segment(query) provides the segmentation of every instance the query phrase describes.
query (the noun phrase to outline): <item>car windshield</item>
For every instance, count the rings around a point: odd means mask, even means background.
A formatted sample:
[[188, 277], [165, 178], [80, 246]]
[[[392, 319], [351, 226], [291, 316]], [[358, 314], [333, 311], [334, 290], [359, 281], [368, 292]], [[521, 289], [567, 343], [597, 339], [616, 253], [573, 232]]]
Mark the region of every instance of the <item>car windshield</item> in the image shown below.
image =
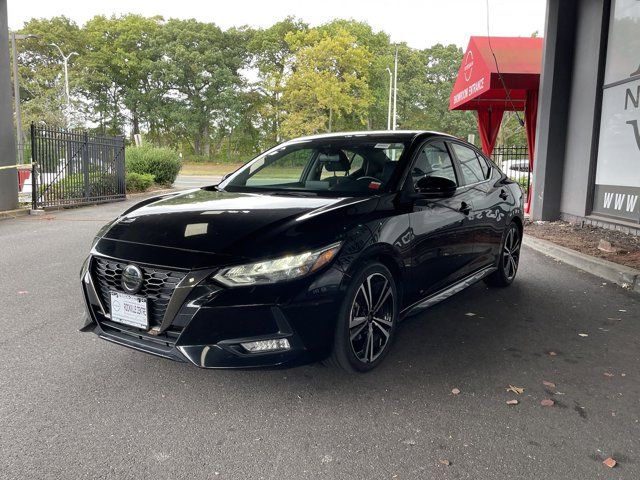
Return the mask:
[[386, 189], [401, 159], [406, 144], [398, 141], [397, 137], [392, 139], [381, 137], [367, 138], [355, 137], [314, 139], [294, 141], [280, 145], [259, 156], [237, 171], [220, 184], [219, 188], [230, 191], [261, 191], [298, 193], [302, 192], [319, 195], [374, 195]]

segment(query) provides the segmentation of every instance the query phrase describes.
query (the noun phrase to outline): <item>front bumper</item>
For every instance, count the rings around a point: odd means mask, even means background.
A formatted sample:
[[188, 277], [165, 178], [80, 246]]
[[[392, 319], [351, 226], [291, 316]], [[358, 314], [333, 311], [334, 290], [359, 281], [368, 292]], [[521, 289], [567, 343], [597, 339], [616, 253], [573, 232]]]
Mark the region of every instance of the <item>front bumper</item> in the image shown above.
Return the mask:
[[[334, 328], [339, 306], [341, 274], [331, 267], [319, 275], [287, 284], [227, 289], [208, 279], [213, 270], [187, 271], [185, 278], [198, 278], [196, 282], [185, 287], [178, 286], [171, 297], [161, 330], [155, 329], [148, 331], [112, 322], [92, 269], [97, 257], [90, 257], [81, 274], [86, 310], [86, 321], [81, 331], [92, 331], [107, 341], [175, 361], [188, 362], [203, 368], [248, 368], [293, 366], [321, 359], [328, 355], [332, 346]], [[240, 343], [287, 337], [291, 349], [266, 353], [249, 353]]]

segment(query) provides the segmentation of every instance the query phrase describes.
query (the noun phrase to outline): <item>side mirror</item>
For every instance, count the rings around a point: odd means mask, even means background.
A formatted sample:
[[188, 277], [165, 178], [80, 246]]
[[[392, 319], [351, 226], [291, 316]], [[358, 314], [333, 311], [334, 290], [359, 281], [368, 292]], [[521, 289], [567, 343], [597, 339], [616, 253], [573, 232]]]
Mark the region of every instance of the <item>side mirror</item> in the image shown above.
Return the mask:
[[445, 198], [453, 196], [455, 193], [458, 185], [453, 181], [447, 178], [435, 176], [425, 176], [418, 180], [416, 184], [416, 197], [423, 198]]

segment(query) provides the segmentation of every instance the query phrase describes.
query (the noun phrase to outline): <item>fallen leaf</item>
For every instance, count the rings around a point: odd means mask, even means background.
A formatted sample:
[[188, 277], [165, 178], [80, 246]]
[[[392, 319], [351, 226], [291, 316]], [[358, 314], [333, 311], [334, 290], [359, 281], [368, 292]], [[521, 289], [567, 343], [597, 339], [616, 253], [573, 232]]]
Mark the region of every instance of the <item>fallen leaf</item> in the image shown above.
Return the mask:
[[581, 337], [588, 337], [588, 334], [584, 333], [579, 333], [578, 335]]
[[551, 399], [544, 399], [540, 402], [542, 406], [549, 407], [553, 406], [556, 403]]
[[616, 460], [615, 460], [611, 457], [609, 457], [603, 461], [603, 464], [608, 467], [610, 468], [614, 468], [617, 464]]
[[556, 384], [555, 383], [544, 380], [541, 382], [547, 387], [552, 388], [556, 388]]
[[608, 377], [612, 377], [615, 375], [609, 372], [604, 372], [604, 376]]
[[460, 390], [457, 388], [453, 388], [455, 389], [452, 389], [451, 393], [454, 395], [458, 395], [460, 394]]
[[515, 393], [519, 395], [523, 393], [525, 389], [522, 387], [512, 386], [514, 385], [509, 384], [509, 386], [506, 390], [507, 392], [511, 392]]
[[551, 350], [548, 354], [551, 356], [557, 356], [557, 353], [552, 351]]
[[518, 405], [519, 401], [515, 399], [510, 399], [512, 400], [507, 400], [506, 403], [508, 405]]
[[451, 462], [449, 460], [445, 459], [440, 459], [439, 462], [440, 463], [444, 465], [449, 466], [451, 465]]

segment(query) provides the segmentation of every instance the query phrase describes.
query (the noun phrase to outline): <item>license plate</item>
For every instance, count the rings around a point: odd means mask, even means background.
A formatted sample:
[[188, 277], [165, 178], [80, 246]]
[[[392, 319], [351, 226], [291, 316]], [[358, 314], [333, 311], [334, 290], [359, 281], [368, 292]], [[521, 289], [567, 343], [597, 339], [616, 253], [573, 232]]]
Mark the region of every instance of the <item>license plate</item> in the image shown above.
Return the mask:
[[147, 330], [148, 328], [147, 299], [144, 297], [126, 294], [120, 292], [110, 291], [111, 303], [111, 320], [119, 323]]

